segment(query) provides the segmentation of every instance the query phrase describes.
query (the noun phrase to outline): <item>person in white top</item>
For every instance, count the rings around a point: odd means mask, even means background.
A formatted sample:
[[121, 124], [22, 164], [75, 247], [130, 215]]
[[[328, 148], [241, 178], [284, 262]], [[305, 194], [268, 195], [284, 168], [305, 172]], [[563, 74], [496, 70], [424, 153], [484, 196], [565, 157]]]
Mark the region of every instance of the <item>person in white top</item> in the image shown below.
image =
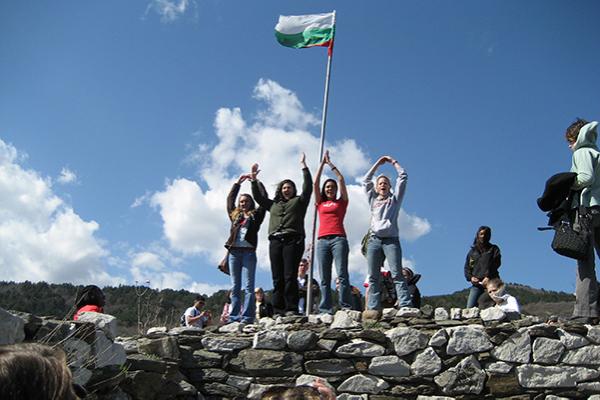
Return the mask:
[[507, 313], [520, 313], [520, 307], [516, 298], [505, 292], [505, 286], [503, 281], [499, 278], [492, 278], [494, 279], [485, 280], [484, 284], [486, 288], [487, 293], [496, 304], [495, 306], [499, 308], [503, 311]]
[[200, 328], [203, 328], [211, 322], [212, 317], [210, 311], [202, 311], [206, 301], [204, 296], [197, 295], [195, 299], [194, 306], [187, 308], [184, 314], [185, 316], [185, 325], [188, 326]]

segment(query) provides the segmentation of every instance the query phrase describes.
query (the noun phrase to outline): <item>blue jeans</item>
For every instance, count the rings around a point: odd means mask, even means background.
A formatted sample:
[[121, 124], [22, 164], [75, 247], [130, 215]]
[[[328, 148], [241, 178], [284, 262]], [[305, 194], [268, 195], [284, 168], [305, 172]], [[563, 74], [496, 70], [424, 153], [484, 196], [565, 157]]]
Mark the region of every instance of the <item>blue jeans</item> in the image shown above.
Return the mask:
[[[253, 323], [255, 316], [255, 296], [254, 292], [255, 284], [255, 273], [257, 260], [255, 250], [249, 250], [230, 249], [229, 256], [229, 260], [230, 274], [232, 286], [231, 293], [231, 301], [229, 322], [239, 322], [240, 320], [245, 323]], [[243, 309], [241, 306], [242, 271], [244, 271], [244, 302]]]
[[341, 308], [351, 308], [351, 294], [348, 270], [348, 262], [349, 246], [346, 237], [337, 236], [329, 239], [325, 238], [318, 239], [316, 250], [319, 263], [321, 296], [321, 301], [319, 307], [319, 312], [324, 313], [333, 314], [331, 287], [330, 287], [332, 271], [332, 266], [334, 259], [340, 286], [339, 304]]
[[472, 285], [470, 289], [467, 304], [467, 308], [470, 308], [478, 306], [478, 300], [480, 296], [480, 295], [484, 293], [484, 289], [483, 286], [479, 285]]
[[369, 239], [367, 246], [368, 280], [369, 285], [368, 290], [368, 300], [367, 309], [372, 310], [377, 310], [381, 309], [381, 268], [386, 257], [395, 287], [399, 304], [402, 307], [411, 307], [412, 303], [408, 290], [407, 285], [402, 273], [402, 253], [399, 238], [395, 237], [382, 238], [372, 235]]

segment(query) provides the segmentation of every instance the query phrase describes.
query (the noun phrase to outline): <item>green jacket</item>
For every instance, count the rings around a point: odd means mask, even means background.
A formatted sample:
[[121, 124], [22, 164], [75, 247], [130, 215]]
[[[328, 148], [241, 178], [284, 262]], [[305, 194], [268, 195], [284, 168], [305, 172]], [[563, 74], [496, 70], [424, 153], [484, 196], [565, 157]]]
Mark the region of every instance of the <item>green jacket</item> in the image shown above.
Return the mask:
[[297, 234], [305, 237], [304, 223], [304, 219], [310, 200], [312, 193], [312, 178], [308, 168], [303, 168], [303, 180], [302, 193], [288, 200], [283, 200], [275, 201], [268, 198], [264, 194], [259, 188], [257, 180], [252, 182], [252, 195], [258, 204], [270, 212], [270, 216], [268, 232], [271, 239], [273, 235], [286, 234]]
[[599, 123], [595, 121], [587, 124], [581, 128], [576, 141], [573, 147], [573, 152], [571, 172], [577, 173], [576, 181], [572, 188], [576, 190], [582, 190], [581, 197], [581, 205], [588, 207], [600, 205], [600, 172], [599, 163], [600, 153], [596, 145], [597, 135], [596, 127]]

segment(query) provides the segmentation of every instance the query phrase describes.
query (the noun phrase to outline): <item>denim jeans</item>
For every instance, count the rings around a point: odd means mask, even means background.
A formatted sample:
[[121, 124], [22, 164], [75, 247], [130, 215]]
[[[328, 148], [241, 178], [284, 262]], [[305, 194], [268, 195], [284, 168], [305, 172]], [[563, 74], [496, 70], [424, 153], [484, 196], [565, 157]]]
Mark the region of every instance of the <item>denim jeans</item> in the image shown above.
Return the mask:
[[[255, 274], [257, 259], [255, 250], [241, 250], [235, 249], [230, 249], [229, 256], [230, 275], [232, 287], [231, 292], [231, 300], [229, 322], [236, 322], [253, 323], [255, 316], [255, 296], [254, 292], [255, 284]], [[242, 271], [244, 272], [244, 302], [243, 307], [241, 307]]]
[[478, 307], [478, 300], [480, 296], [484, 293], [484, 289], [483, 286], [479, 285], [472, 285], [470, 289], [466, 308]]
[[319, 263], [320, 278], [321, 300], [319, 307], [319, 312], [324, 313], [333, 314], [331, 285], [332, 266], [334, 259], [340, 286], [339, 302], [340, 308], [351, 308], [351, 295], [348, 271], [348, 261], [349, 247], [346, 237], [338, 236], [331, 238], [324, 238], [318, 239], [316, 248], [317, 256]]
[[400, 243], [398, 237], [391, 237], [383, 238], [373, 235], [369, 239], [367, 246], [368, 280], [369, 285], [368, 290], [368, 300], [367, 309], [372, 310], [377, 310], [381, 309], [381, 275], [380, 271], [385, 259], [387, 259], [390, 270], [395, 287], [399, 304], [402, 307], [411, 307], [412, 303], [408, 290], [407, 285], [402, 273], [402, 253]]

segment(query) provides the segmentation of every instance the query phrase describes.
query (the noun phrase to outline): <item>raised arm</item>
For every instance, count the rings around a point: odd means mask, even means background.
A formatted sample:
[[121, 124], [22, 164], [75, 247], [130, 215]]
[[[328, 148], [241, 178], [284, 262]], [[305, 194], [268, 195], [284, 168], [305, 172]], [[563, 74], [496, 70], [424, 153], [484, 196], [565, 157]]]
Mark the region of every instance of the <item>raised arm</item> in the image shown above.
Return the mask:
[[363, 186], [367, 194], [370, 198], [374, 190], [374, 185], [372, 180], [373, 176], [380, 165], [384, 164], [387, 160], [387, 156], [383, 156], [378, 159], [368, 171], [363, 180]]
[[340, 198], [345, 202], [348, 202], [348, 195], [347, 188], [346, 186], [344, 177], [334, 164], [332, 163], [328, 152], [326, 152], [326, 161], [329, 166], [336, 176], [337, 177], [340, 194]]
[[231, 214], [236, 207], [235, 202], [237, 196], [239, 192], [241, 183], [249, 177], [246, 175], [241, 175], [236, 182], [235, 181], [227, 197], [227, 212], [230, 217], [232, 215]]
[[268, 211], [273, 203], [273, 201], [268, 198], [266, 190], [264, 190], [264, 187], [261, 182], [258, 181], [257, 176], [260, 171], [258, 168], [258, 164], [254, 163], [252, 167], [250, 175], [251, 183], [252, 194], [255, 201], [262, 207]]
[[308, 203], [312, 194], [312, 187], [313, 187], [311, 174], [306, 164], [305, 159], [305, 155], [303, 152], [300, 159], [303, 175], [303, 183], [302, 192], [300, 196], [300, 200], [304, 203]]
[[398, 162], [398, 161], [389, 157], [391, 163], [397, 171], [398, 176], [396, 180], [396, 184], [394, 190], [394, 197], [397, 202], [400, 203], [402, 202], [406, 189], [406, 187], [408, 176], [406, 172], [402, 166]]
[[326, 151], [325, 155], [320, 163], [316, 173], [314, 182], [313, 186], [313, 190], [315, 194], [315, 203], [317, 204], [321, 203], [322, 199], [321, 200], [320, 185], [320, 180], [323, 169], [326, 162], [326, 159], [328, 155], [328, 152]]

